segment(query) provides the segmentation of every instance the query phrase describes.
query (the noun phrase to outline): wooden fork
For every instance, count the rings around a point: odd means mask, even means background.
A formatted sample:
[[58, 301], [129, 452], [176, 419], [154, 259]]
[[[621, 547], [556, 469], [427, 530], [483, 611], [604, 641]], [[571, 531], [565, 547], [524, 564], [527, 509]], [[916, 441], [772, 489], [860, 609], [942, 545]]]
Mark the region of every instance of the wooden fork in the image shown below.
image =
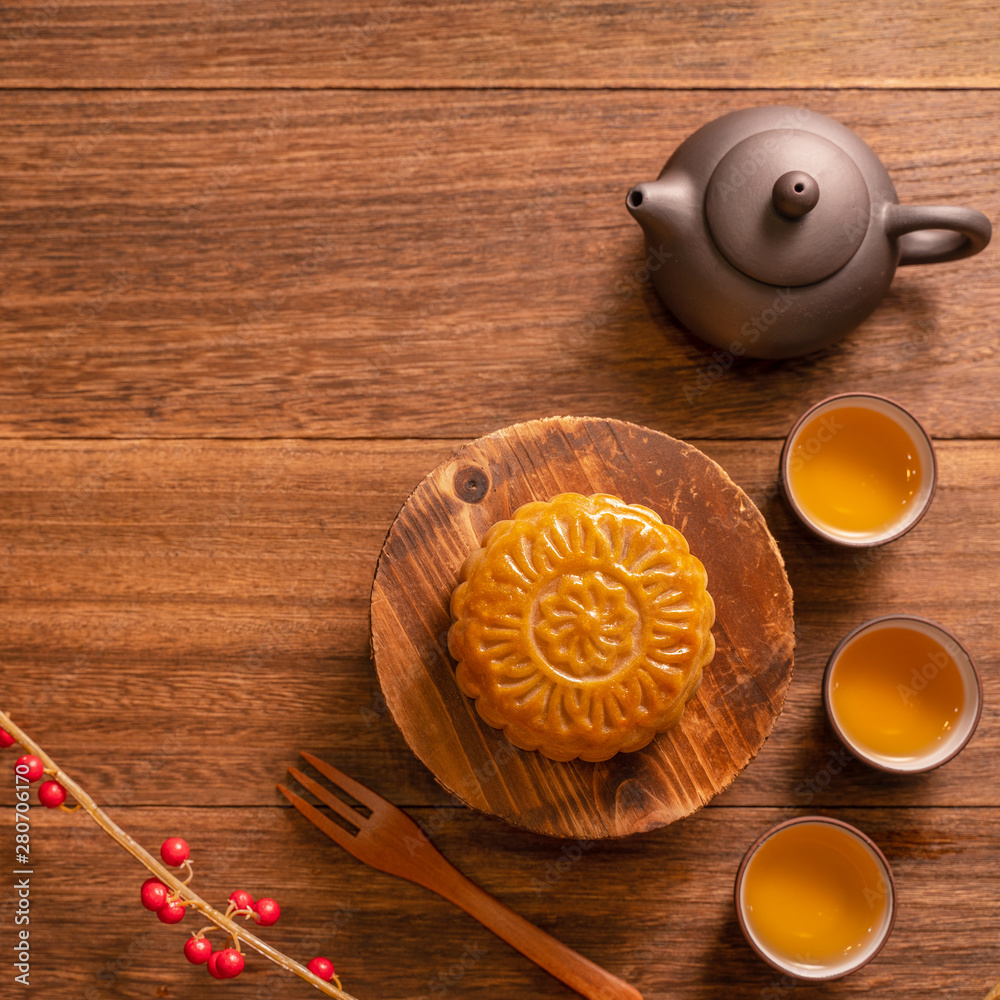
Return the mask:
[[460, 907], [531, 960], [590, 1000], [643, 1000], [638, 990], [537, 928], [462, 875], [437, 851], [417, 824], [391, 803], [312, 754], [302, 752], [301, 756], [332, 783], [372, 811], [367, 818], [330, 791], [295, 768], [288, 769], [294, 779], [358, 830], [356, 834], [344, 829], [298, 795], [279, 784], [278, 789], [310, 821], [343, 848], [368, 865], [428, 888]]

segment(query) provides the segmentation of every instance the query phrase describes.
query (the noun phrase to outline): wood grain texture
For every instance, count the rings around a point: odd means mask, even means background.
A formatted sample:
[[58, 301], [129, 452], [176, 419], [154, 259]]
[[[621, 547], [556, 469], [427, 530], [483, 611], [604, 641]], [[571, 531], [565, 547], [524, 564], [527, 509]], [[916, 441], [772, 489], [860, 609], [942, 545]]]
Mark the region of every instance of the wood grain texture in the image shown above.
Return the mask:
[[[270, 786], [301, 748], [324, 756], [399, 805], [453, 803], [411, 754], [388, 713], [369, 657], [368, 602], [376, 561], [392, 521], [416, 484], [466, 442], [7, 441], [0, 444], [0, 592], [5, 620], [0, 642], [4, 704], [58, 760], [71, 753], [100, 801], [247, 807], [269, 801]], [[987, 776], [1000, 749], [1000, 680], [992, 667], [1000, 658], [993, 590], [1000, 543], [994, 528], [1000, 472], [993, 442], [939, 442], [940, 487], [925, 519], [908, 536], [865, 555], [826, 546], [797, 525], [776, 490], [779, 442], [700, 441], [698, 446], [718, 462], [763, 512], [782, 551], [795, 597], [796, 667], [782, 714], [763, 750], [721, 800], [753, 806], [990, 805], [996, 792]], [[960, 756], [938, 771], [908, 781], [877, 773], [845, 757], [821, 710], [820, 681], [827, 658], [841, 637], [866, 618], [894, 612], [923, 614], [954, 630], [978, 661], [985, 689], [984, 714], [977, 734]], [[219, 761], [226, 761], [242, 775], [238, 781], [221, 780]], [[267, 732], [267, 738], [233, 739], [233, 719], [242, 733]], [[12, 790], [0, 781], [0, 802], [12, 803]], [[107, 746], [123, 748], [109, 760]]]
[[[693, 447], [635, 425], [612, 420], [557, 418], [516, 425], [475, 441], [432, 472], [416, 487], [393, 524], [379, 558], [372, 593], [371, 617], [373, 658], [388, 709], [414, 752], [451, 794], [473, 807], [533, 831], [569, 838], [621, 836], [667, 824], [692, 813], [729, 785], [761, 747], [780, 712], [792, 672], [794, 633], [791, 592], [778, 549], [758, 511], [719, 466]], [[595, 764], [579, 760], [561, 762], [515, 748], [504, 735], [481, 720], [472, 702], [459, 691], [447, 647], [449, 604], [462, 564], [494, 523], [510, 518], [523, 504], [565, 492], [608, 493], [651, 508], [683, 533], [692, 551], [704, 564], [716, 610], [716, 652], [679, 723], [642, 750]], [[459, 490], [471, 475], [484, 484], [471, 502]]]
[[992, 92], [522, 92], [278, 93], [0, 93], [0, 185], [4, 193], [3, 313], [0, 317], [0, 434], [9, 436], [222, 437], [447, 437], [467, 440], [515, 422], [558, 413], [610, 414], [687, 439], [779, 437], [811, 403], [837, 390], [890, 391], [942, 438], [1000, 435], [995, 394], [1000, 283], [995, 245], [970, 261], [901, 269], [885, 302], [862, 327], [829, 351], [783, 363], [745, 361], [709, 349], [676, 326], [651, 289], [642, 233], [623, 207], [630, 185], [653, 177], [687, 133], [724, 111], [757, 103], [802, 103], [856, 129], [885, 160], [903, 202], [968, 204], [1000, 219], [995, 163], [1000, 139], [1000, 94]]
[[644, 0], [609, 5], [598, 0], [562, 0], [542, 5], [523, 0], [405, 3], [400, 0], [348, 0], [334, 4], [305, 0], [289, 5], [266, 0], [121, 0], [77, 5], [54, 0], [5, 4], [0, 22], [4, 50], [0, 85], [24, 87], [144, 87], [154, 83], [170, 87], [435, 87], [446, 86], [577, 87], [995, 87], [1000, 79], [995, 56], [1000, 34], [994, 6], [984, 0], [953, 0], [946, 5], [927, 0], [865, 2], [802, 0], [715, 2], [695, 5]]
[[[996, 928], [1000, 915], [994, 880], [997, 809], [843, 809], [830, 813], [859, 827], [880, 844], [894, 870], [900, 910], [893, 933], [877, 962], [831, 986], [791, 985], [756, 957], [740, 935], [731, 898], [738, 861], [757, 835], [797, 810], [710, 807], [680, 823], [626, 840], [563, 844], [501, 824], [467, 810], [415, 809], [412, 816], [431, 830], [442, 853], [471, 879], [537, 925], [637, 987], [647, 1000], [717, 1000], [721, 988], [735, 1000], [850, 997], [908, 1000], [941, 994], [979, 1000], [997, 977]], [[342, 851], [291, 809], [271, 804], [250, 809], [114, 808], [112, 818], [151, 849], [167, 834], [182, 830], [192, 846], [198, 891], [211, 902], [222, 902], [235, 887], [280, 899], [282, 918], [261, 934], [274, 946], [302, 960], [321, 953], [333, 959], [348, 991], [361, 998], [533, 996], [567, 1000], [577, 995], [485, 931], [461, 910], [417, 886], [369, 869]], [[146, 874], [84, 816], [34, 811], [32, 905], [33, 994], [52, 1000], [140, 1000], [214, 995], [206, 972], [185, 962], [181, 946], [194, 925], [164, 926], [138, 905], [138, 889]], [[241, 978], [221, 988], [241, 1000], [309, 997], [300, 981], [284, 978], [255, 955]], [[10, 907], [9, 874], [0, 875], [0, 899]]]
[[[653, 998], [980, 998], [999, 977], [995, 880], [1000, 698], [995, 598], [1000, 282], [995, 245], [970, 262], [901, 270], [884, 305], [846, 341], [819, 356], [779, 364], [719, 358], [676, 325], [651, 291], [642, 237], [622, 205], [631, 184], [652, 178], [687, 133], [724, 111], [767, 102], [807, 105], [855, 128], [885, 161], [904, 203], [968, 204], [1000, 219], [998, 17], [987, 0], [819, 3], [811, 0], [609, 4], [593, 0], [470, 2], [199, 0], [16, 0], [0, 12], [0, 701], [148, 847], [177, 832], [195, 845], [199, 888], [220, 901], [237, 885], [280, 897], [285, 914], [268, 939], [299, 958], [326, 952], [360, 1000], [572, 995], [440, 899], [362, 867], [278, 804], [273, 784], [302, 748], [314, 749], [416, 815], [449, 858], [489, 892]], [[563, 844], [462, 809], [413, 756], [389, 715], [370, 660], [367, 604], [376, 559], [392, 520], [416, 483], [468, 441], [506, 425], [561, 412], [630, 419], [698, 444], [750, 494], [780, 544], [796, 596], [797, 665], [782, 714], [763, 751], [726, 792], [684, 822], [618, 841]], [[213, 986], [243, 1000], [306, 995], [255, 961], [240, 980], [219, 986], [182, 960], [183, 927], [164, 927], [137, 906], [141, 872], [83, 818], [33, 810], [32, 984], [46, 1000], [200, 996]], [[731, 906], [732, 880], [743, 849], [767, 826], [808, 809], [834, 813], [872, 834], [895, 865], [902, 908], [889, 948], [861, 974], [824, 987], [792, 986], [758, 962], [740, 938]], [[873, 772], [847, 757], [822, 717], [819, 683], [827, 655], [843, 634], [866, 618], [890, 611], [923, 613], [955, 630], [982, 670], [986, 711], [969, 748], [940, 770], [911, 781]], [[804, 408], [832, 391], [884, 391], [911, 408], [936, 436], [942, 483], [928, 516], [909, 536], [866, 558], [825, 547], [794, 524], [774, 488], [780, 439]], [[0, 865], [0, 954], [13, 955], [12, 887]], [[13, 788], [0, 780], [0, 857], [10, 858]]]

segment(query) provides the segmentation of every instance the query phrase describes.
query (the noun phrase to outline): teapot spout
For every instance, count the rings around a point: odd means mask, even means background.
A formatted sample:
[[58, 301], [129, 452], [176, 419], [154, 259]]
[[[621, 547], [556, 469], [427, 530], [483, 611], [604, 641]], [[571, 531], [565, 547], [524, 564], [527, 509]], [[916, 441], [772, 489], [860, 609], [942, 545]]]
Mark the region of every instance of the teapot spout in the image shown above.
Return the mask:
[[641, 183], [634, 186], [629, 192], [626, 199], [628, 208], [633, 217], [641, 218], [648, 214], [651, 200], [650, 195], [651, 184]]
[[689, 185], [678, 179], [661, 179], [632, 186], [626, 197], [626, 208], [643, 230], [649, 245], [662, 245], [668, 247], [676, 243], [686, 225], [684, 221], [686, 204], [691, 200]]

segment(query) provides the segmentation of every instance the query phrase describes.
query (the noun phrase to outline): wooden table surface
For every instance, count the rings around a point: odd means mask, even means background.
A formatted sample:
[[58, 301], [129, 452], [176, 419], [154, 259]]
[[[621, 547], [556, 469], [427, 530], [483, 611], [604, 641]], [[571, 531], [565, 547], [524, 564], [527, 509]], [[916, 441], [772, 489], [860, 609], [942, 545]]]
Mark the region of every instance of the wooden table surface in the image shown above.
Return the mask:
[[[302, 960], [325, 953], [360, 1000], [432, 997], [575, 996], [440, 898], [356, 863], [284, 805], [273, 787], [303, 747], [328, 759], [410, 812], [458, 867], [521, 914], [655, 998], [980, 998], [1000, 975], [999, 634], [996, 627], [1000, 253], [995, 245], [971, 261], [901, 270], [878, 312], [837, 347], [800, 360], [723, 365], [671, 319], [645, 280], [642, 235], [623, 207], [630, 184], [652, 178], [685, 135], [726, 110], [785, 102], [831, 114], [858, 132], [885, 161], [904, 203], [968, 204], [1000, 219], [1000, 16], [987, 0], [804, 3], [527, 2], [178, 0], [13, 0], [0, 10], [0, 557], [2, 706], [147, 848], [176, 833], [193, 844], [199, 892], [218, 903], [235, 887], [279, 898], [285, 913], [266, 938]], [[762, 752], [730, 789], [698, 813], [670, 827], [612, 842], [567, 844], [456, 807], [409, 750], [384, 708], [370, 658], [367, 610], [376, 557], [394, 514], [424, 475], [470, 439], [517, 421], [556, 414], [620, 417], [690, 440], [716, 459], [759, 505], [782, 549], [795, 595], [798, 653], [785, 709]], [[217, 987], [180, 955], [189, 926], [164, 927], [137, 902], [143, 870], [82, 815], [32, 810], [31, 990], [48, 998], [304, 997], [311, 988], [255, 957], [240, 980]], [[740, 855], [777, 819], [809, 812], [846, 818], [875, 838], [895, 868], [900, 908], [894, 934], [877, 961], [835, 984], [794, 986], [756, 958], [739, 934], [730, 894]], [[823, 718], [819, 677], [837, 639], [862, 620], [892, 611], [927, 615], [957, 632], [980, 663], [986, 703], [977, 737], [941, 770], [910, 779], [879, 774], [848, 758]], [[908, 537], [866, 555], [837, 551], [803, 533], [775, 492], [779, 443], [797, 414], [824, 395], [848, 389], [885, 392], [915, 411], [936, 438], [941, 484], [929, 515]], [[13, 979], [13, 886], [0, 882], [0, 996], [29, 996]], [[0, 870], [13, 867], [13, 780], [1, 784]]]

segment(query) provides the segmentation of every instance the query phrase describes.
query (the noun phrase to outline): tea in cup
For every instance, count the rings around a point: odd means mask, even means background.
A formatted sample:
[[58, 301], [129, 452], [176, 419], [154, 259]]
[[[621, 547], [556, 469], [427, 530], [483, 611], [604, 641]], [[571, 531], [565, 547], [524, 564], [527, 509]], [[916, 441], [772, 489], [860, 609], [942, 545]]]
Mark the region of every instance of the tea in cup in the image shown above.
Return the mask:
[[841, 821], [819, 816], [808, 816], [783, 822], [762, 835], [746, 853], [736, 877], [735, 898], [738, 920], [749, 943], [764, 960], [781, 971], [801, 979], [817, 981], [840, 978], [864, 966], [881, 950], [891, 931], [895, 915], [895, 891], [889, 864], [874, 842], [857, 829]]
[[781, 458], [781, 478], [785, 494], [794, 512], [810, 530], [829, 541], [850, 546], [871, 546], [883, 544], [905, 533], [923, 516], [931, 501], [936, 481], [936, 462], [930, 438], [916, 419], [897, 403], [875, 394], [849, 393], [828, 398], [812, 407], [798, 420], [787, 437]]
[[952, 634], [932, 621], [914, 616], [902, 615], [877, 618], [854, 629], [835, 649], [828, 662], [823, 685], [824, 702], [830, 722], [845, 746], [857, 757], [875, 768], [898, 773], [916, 773], [933, 769], [954, 757], [971, 739], [980, 718], [982, 703], [981, 682], [971, 656]]

